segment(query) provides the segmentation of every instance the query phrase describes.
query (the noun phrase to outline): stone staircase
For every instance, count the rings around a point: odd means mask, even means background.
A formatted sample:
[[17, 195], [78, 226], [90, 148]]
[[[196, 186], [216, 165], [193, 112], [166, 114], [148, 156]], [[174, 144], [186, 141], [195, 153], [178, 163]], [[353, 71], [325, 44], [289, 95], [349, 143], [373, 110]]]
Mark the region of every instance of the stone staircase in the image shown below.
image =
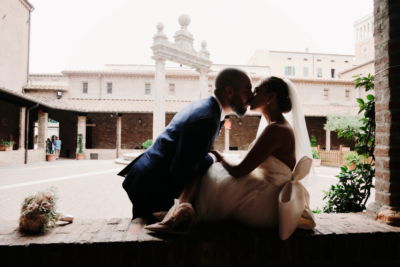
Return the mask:
[[143, 150], [138, 150], [131, 153], [122, 154], [124, 155], [120, 158], [115, 159], [115, 163], [124, 165], [128, 165], [130, 162], [143, 153]]

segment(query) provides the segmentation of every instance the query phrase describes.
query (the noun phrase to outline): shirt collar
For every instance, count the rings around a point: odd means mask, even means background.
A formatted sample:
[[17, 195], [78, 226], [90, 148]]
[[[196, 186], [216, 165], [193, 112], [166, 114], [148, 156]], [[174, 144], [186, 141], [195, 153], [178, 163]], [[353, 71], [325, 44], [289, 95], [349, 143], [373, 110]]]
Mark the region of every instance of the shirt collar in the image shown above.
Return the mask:
[[213, 96], [214, 98], [217, 102], [219, 106], [221, 113], [220, 121], [224, 121], [225, 119], [225, 117], [226, 115], [220, 102], [216, 96]]

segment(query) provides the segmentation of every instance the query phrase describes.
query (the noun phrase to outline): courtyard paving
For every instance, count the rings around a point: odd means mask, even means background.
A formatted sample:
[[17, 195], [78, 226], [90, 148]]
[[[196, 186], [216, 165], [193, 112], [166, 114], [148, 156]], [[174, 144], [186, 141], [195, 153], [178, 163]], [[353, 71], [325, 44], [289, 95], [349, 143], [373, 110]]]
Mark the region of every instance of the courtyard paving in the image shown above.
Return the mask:
[[[131, 204], [121, 185], [123, 177], [115, 175], [124, 167], [111, 160], [59, 160], [54, 162], [45, 162], [13, 167], [0, 167], [0, 220], [16, 220], [19, 216], [21, 204], [25, 197], [36, 192], [52, 187], [56, 187], [59, 198], [57, 211], [73, 215], [77, 218], [90, 219], [130, 218], [131, 214]], [[306, 184], [311, 196], [311, 209], [323, 208], [323, 190], [326, 190], [337, 181], [338, 168], [324, 167], [317, 167]], [[373, 201], [373, 195], [369, 202]]]

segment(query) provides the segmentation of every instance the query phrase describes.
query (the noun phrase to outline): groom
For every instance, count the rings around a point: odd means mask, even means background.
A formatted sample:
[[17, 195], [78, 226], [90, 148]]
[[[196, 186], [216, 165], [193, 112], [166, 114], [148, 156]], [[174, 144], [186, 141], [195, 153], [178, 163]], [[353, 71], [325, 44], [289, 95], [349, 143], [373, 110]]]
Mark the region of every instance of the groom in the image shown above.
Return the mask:
[[150, 218], [153, 212], [168, 210], [173, 204], [173, 200], [179, 196], [185, 185], [189, 183], [192, 177], [203, 174], [215, 160], [215, 156], [209, 153], [226, 114], [233, 112], [240, 116], [245, 114], [249, 101], [252, 96], [250, 79], [243, 71], [231, 68], [221, 71], [216, 78], [214, 96], [209, 97], [192, 103], [176, 114], [170, 123], [154, 142], [153, 145], [121, 171], [118, 175], [125, 177], [123, 187], [127, 193], [133, 205], [133, 219], [139, 217]]

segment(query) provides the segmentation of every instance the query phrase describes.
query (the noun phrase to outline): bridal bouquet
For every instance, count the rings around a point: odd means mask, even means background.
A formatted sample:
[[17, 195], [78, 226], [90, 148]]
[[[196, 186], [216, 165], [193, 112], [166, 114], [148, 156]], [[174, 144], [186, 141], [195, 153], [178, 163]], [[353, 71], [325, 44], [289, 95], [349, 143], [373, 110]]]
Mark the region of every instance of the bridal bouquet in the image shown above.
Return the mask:
[[20, 231], [30, 233], [43, 233], [49, 228], [54, 226], [60, 215], [56, 211], [56, 204], [57, 196], [53, 187], [44, 191], [38, 192], [33, 195], [26, 197], [22, 203], [21, 214], [19, 221], [19, 225]]

